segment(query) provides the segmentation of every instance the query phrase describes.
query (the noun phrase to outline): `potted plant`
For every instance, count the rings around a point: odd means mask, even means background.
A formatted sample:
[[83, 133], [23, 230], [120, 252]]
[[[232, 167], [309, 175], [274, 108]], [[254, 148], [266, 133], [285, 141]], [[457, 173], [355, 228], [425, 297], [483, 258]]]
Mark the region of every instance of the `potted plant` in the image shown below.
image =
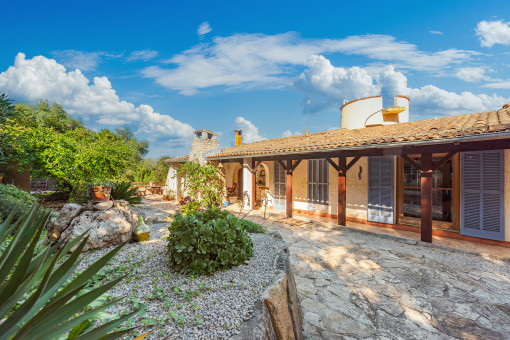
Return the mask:
[[179, 187], [179, 189], [177, 189], [177, 201], [180, 202], [183, 200], [183, 196], [182, 191]]
[[111, 192], [113, 187], [113, 183], [109, 181], [94, 181], [88, 184], [90, 197], [92, 202], [102, 202], [109, 201], [111, 196]]

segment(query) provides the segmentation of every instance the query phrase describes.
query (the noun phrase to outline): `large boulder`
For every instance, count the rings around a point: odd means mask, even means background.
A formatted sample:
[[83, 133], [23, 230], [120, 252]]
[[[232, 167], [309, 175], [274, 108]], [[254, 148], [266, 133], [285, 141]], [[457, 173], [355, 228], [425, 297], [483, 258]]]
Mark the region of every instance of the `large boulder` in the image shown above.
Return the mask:
[[[103, 210], [98, 210], [89, 204], [85, 207], [80, 206], [81, 210], [78, 209], [76, 204], [69, 204], [63, 207], [62, 211], [66, 212], [60, 221], [55, 221], [52, 231], [51, 241], [62, 240], [68, 242], [88, 231], [88, 239], [86, 244], [84, 250], [104, 248], [121, 244], [131, 240], [132, 236], [132, 232], [136, 224], [135, 220], [139, 218], [133, 213], [129, 204], [125, 201], [116, 201], [111, 208]], [[59, 234], [54, 231], [59, 229]], [[75, 246], [71, 251], [75, 250], [77, 246]], [[73, 211], [72, 215], [69, 211]], [[71, 216], [75, 217], [69, 218]]]
[[69, 225], [73, 219], [86, 209], [83, 206], [78, 204], [71, 203], [63, 206], [59, 213], [59, 217], [48, 226], [48, 236], [51, 241], [55, 241], [59, 239], [62, 233]]

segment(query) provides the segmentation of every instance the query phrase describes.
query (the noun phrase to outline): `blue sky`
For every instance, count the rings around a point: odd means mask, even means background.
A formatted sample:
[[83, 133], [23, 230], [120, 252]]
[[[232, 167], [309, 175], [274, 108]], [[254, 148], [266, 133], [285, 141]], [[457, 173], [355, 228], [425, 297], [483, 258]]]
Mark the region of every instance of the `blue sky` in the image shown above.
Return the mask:
[[0, 91], [6, 92], [16, 101], [34, 103], [41, 99], [60, 102], [73, 116], [83, 119], [90, 128], [129, 126], [141, 138], [150, 140], [150, 157], [165, 155], [179, 156], [187, 153], [194, 129], [204, 128], [217, 132], [223, 148], [234, 144], [234, 128], [243, 128], [245, 142], [286, 135], [340, 128], [340, 107], [344, 101], [379, 94], [390, 99], [395, 93], [411, 97], [411, 116], [413, 120], [498, 109], [510, 99], [510, 1], [456, 1], [398, 2], [362, 1], [214, 2], [129, 2], [37, 2], [27, 1], [21, 6], [14, 1], [2, 5], [4, 15], [0, 25], [3, 36], [0, 57]]

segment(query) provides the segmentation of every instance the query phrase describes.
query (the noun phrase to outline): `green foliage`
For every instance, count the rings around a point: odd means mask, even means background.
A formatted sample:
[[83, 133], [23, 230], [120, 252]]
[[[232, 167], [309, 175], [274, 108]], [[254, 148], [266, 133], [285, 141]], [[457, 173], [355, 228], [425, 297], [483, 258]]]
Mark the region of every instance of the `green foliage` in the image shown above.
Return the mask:
[[[61, 242], [45, 247], [39, 254], [34, 251], [39, 242], [48, 219], [48, 213], [41, 213], [39, 206], [35, 204], [27, 215], [13, 223], [14, 212], [0, 226], [0, 245], [5, 243], [17, 228], [14, 236], [4, 250], [0, 257], [0, 330], [0, 339], [53, 339], [70, 332], [69, 339], [79, 335], [84, 339], [118, 338], [133, 329], [106, 334], [139, 311], [133, 312], [94, 328], [88, 320], [92, 319], [104, 310], [116, 304], [119, 300], [115, 300], [94, 305], [93, 302], [123, 279], [121, 277], [98, 287], [84, 289], [96, 273], [121, 249], [122, 245], [114, 249], [79, 274], [72, 276], [81, 260], [80, 256], [87, 240], [84, 234], [67, 244]], [[75, 246], [75, 251], [70, 255], [66, 254]]]
[[226, 211], [222, 211], [217, 208], [213, 207], [204, 211], [188, 215], [176, 214], [173, 222], [169, 229], [168, 245], [170, 256], [170, 262], [174, 265], [174, 269], [184, 274], [211, 274], [219, 270], [224, 270], [243, 263], [253, 255], [253, 244], [249, 236], [241, 227], [238, 219]]
[[14, 218], [17, 219], [28, 212], [31, 208], [33, 204], [37, 202], [37, 198], [33, 196], [29, 193], [9, 184], [7, 185], [0, 184], [0, 221], [2, 221], [13, 211], [17, 208]]
[[157, 162], [151, 159], [144, 159], [140, 164], [132, 178], [133, 182], [148, 182], [152, 181], [159, 182], [166, 182], [166, 178], [168, 173], [169, 168], [169, 164], [164, 162], [166, 159], [171, 158], [168, 156], [162, 156]]
[[266, 233], [267, 231], [267, 229], [263, 226], [258, 224], [251, 221], [245, 220], [243, 219], [239, 221], [242, 229], [249, 233]]
[[180, 212], [181, 215], [185, 216], [189, 215], [193, 215], [199, 212], [201, 208], [201, 206], [199, 202], [197, 201], [192, 201], [188, 203], [184, 205], [183, 205], [179, 212]]
[[113, 184], [112, 196], [114, 200], [123, 200], [127, 201], [131, 205], [136, 205], [142, 203], [142, 198], [137, 195], [137, 188], [131, 186], [131, 182], [127, 181], [123, 181], [121, 182], [117, 182]]
[[210, 163], [203, 165], [196, 161], [190, 161], [183, 164], [181, 168], [178, 172], [184, 179], [183, 186], [186, 193], [188, 195], [194, 200], [199, 201], [203, 207], [208, 207], [219, 203], [220, 199], [224, 195], [223, 180], [221, 175], [216, 167]]
[[139, 149], [133, 147], [133, 142], [128, 144], [124, 138], [109, 130], [105, 129], [98, 132], [82, 128], [71, 129], [62, 133], [56, 132], [52, 127], [40, 127], [34, 128], [21, 126], [14, 123], [8, 126], [10, 144], [12, 145], [11, 160], [18, 164], [29, 166], [33, 175], [43, 177], [49, 176], [55, 179], [65, 188], [71, 191], [73, 196], [77, 197], [86, 190], [86, 183], [98, 179], [105, 179], [120, 180], [127, 179], [132, 173], [142, 158]]

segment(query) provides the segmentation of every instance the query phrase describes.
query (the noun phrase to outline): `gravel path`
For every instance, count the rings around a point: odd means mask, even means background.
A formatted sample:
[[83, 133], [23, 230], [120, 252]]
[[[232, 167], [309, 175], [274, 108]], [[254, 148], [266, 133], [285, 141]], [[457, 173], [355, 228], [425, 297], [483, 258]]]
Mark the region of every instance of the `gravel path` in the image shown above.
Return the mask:
[[[104, 270], [108, 281], [117, 276], [128, 275], [123, 281], [107, 293], [113, 297], [127, 297], [125, 301], [108, 310], [110, 314], [129, 312], [135, 307], [146, 306], [145, 311], [133, 318], [131, 324], [139, 327], [136, 334], [151, 333], [146, 339], [226, 339], [237, 333], [241, 322], [250, 317], [255, 301], [259, 299], [266, 285], [273, 281], [276, 272], [273, 266], [276, 255], [276, 243], [274, 237], [269, 234], [251, 234], [254, 246], [254, 256], [250, 259], [248, 264], [235, 267], [225, 272], [219, 272], [211, 276], [190, 277], [174, 272], [168, 263], [167, 244], [165, 239], [168, 235], [169, 218], [176, 207], [168, 202], [145, 201], [143, 206], [134, 208], [139, 213], [143, 213], [151, 229], [151, 241], [127, 244]], [[80, 269], [98, 259], [112, 248], [87, 253]]]

